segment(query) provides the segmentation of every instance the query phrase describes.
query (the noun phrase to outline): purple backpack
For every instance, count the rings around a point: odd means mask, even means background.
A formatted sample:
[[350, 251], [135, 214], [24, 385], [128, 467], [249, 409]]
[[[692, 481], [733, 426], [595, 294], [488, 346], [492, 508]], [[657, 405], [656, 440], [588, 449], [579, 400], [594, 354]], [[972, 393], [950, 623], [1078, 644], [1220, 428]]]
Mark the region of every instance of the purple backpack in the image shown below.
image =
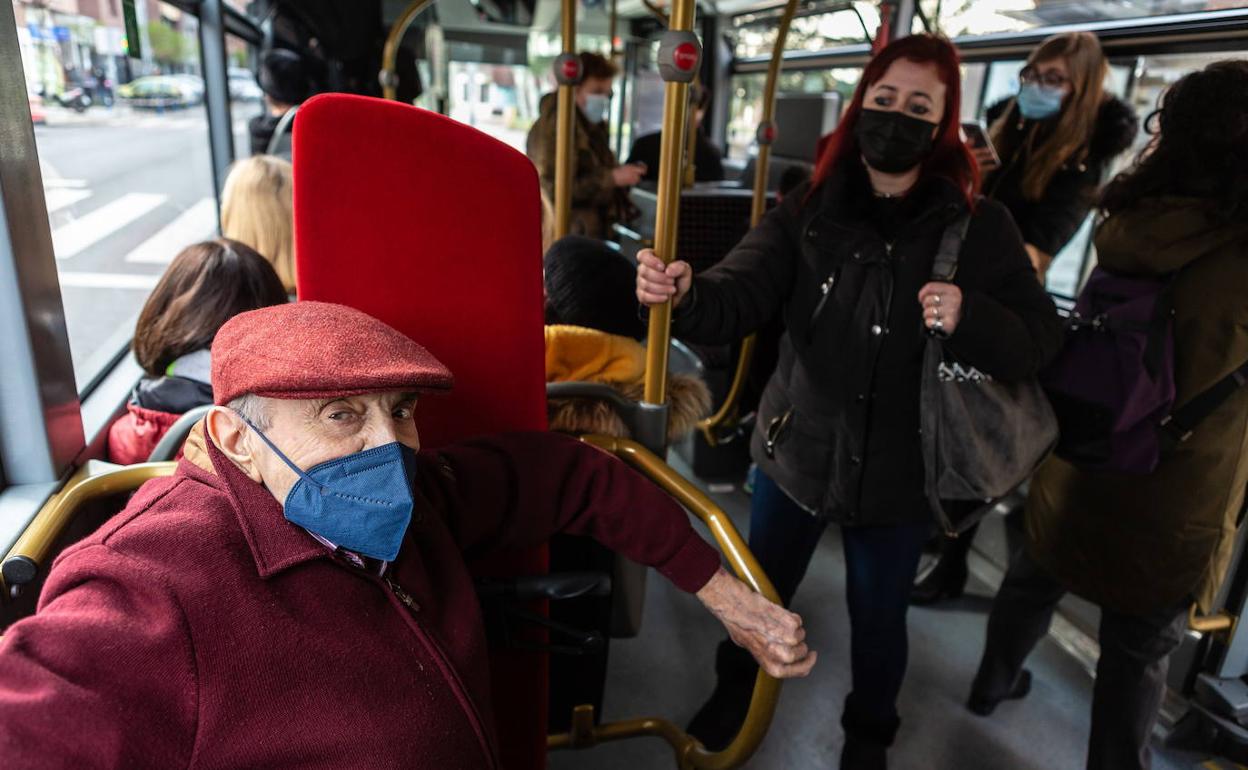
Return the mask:
[[1176, 410], [1174, 316], [1171, 289], [1174, 277], [1136, 277], [1115, 274], [1097, 267], [1080, 294], [1068, 324], [1067, 341], [1060, 355], [1040, 376], [1057, 417], [1061, 434], [1055, 451], [1058, 456], [1085, 470], [1138, 474], [1152, 473], [1166, 452], [1189, 438], [1196, 425], [1248, 380], [1248, 363]]

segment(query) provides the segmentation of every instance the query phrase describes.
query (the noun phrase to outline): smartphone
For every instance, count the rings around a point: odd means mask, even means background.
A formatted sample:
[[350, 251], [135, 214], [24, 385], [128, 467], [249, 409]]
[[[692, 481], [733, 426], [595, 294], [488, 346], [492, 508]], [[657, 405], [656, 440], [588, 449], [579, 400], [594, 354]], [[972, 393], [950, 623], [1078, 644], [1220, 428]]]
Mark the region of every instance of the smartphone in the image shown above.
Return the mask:
[[972, 151], [977, 153], [977, 158], [984, 153], [976, 151], [986, 151], [990, 158], [986, 163], [981, 157], [981, 170], [991, 170], [1000, 167], [1000, 157], [993, 146], [989, 137], [986, 125], [982, 122], [975, 121], [962, 122], [962, 131], [966, 142]]

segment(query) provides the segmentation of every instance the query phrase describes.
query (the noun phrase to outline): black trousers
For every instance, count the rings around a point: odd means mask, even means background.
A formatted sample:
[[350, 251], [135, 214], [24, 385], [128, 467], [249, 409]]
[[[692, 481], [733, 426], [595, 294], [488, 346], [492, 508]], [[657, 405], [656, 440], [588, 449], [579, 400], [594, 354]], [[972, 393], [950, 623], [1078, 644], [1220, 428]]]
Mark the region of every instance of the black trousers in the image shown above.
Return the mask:
[[[1165, 690], [1169, 655], [1179, 646], [1185, 629], [1188, 603], [1144, 616], [1126, 615], [1103, 607], [1099, 635], [1101, 653], [1096, 672], [1087, 765], [1088, 770], [1148, 770], [1151, 766], [1150, 738]], [[983, 658], [972, 687], [975, 696], [996, 701], [1008, 693], [1020, 674], [1026, 657], [1047, 632], [1054, 610], [1067, 591], [1027, 555], [1025, 549], [1016, 553], [992, 608]]]

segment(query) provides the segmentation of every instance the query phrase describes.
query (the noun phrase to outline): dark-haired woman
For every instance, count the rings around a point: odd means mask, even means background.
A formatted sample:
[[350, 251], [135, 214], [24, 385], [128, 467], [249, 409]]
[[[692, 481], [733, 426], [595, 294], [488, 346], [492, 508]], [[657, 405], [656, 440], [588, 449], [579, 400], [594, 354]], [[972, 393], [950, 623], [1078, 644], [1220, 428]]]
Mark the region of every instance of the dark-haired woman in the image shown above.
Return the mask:
[[[1061, 326], [1050, 300], [1036, 280], [1017, 229], [1001, 204], [977, 199], [978, 169], [959, 136], [960, 80], [957, 50], [943, 38], [922, 35], [904, 38], [887, 47], [869, 63], [840, 126], [824, 147], [812, 183], [793, 192], [716, 267], [695, 278], [681, 261], [665, 266], [649, 251], [638, 256], [637, 297], [644, 304], [675, 302], [674, 328], [682, 338], [714, 344], [740, 339], [782, 312], [786, 323], [779, 364], [763, 395], [751, 452], [760, 470], [752, 497], [749, 545], [788, 605], [828, 522], [840, 524], [846, 562], [853, 684], [841, 718], [845, 733], [841, 768], [882, 768], [900, 721], [895, 705], [907, 664], [906, 616], [910, 587], [934, 519], [923, 495], [924, 470], [919, 437], [919, 381], [926, 333], [941, 333], [959, 358], [1003, 381], [1032, 377], [1061, 344]], [[690, 727], [710, 748], [725, 745], [740, 726], [754, 673], [735, 646], [725, 642], [717, 657], [718, 687]], [[934, 258], [945, 229], [969, 209], [971, 217], [954, 283], [931, 282]]]
[[146, 374], [133, 390], [125, 413], [109, 428], [108, 453], [113, 463], [128, 464], [146, 461], [158, 442], [182, 414], [194, 408], [213, 403], [209, 349], [218, 330], [227, 320], [242, 312], [287, 302], [287, 294], [273, 266], [253, 249], [237, 241], [219, 239], [192, 244], [177, 255], [155, 287], [138, 318], [132, 348]]
[[[981, 148], [975, 154], [985, 170], [984, 193], [1008, 208], [1022, 234], [1027, 252], [1042, 283], [1053, 258], [1076, 233], [1095, 203], [1108, 163], [1129, 148], [1137, 133], [1138, 121], [1131, 107], [1103, 90], [1109, 66], [1096, 35], [1086, 32], [1069, 32], [1049, 37], [1032, 52], [1020, 75], [1020, 90], [1017, 96], [988, 107], [989, 135], [1000, 156], [1000, 167], [986, 163], [992, 156]], [[976, 532], [972, 529], [956, 539], [941, 538], [942, 557], [915, 587], [911, 602], [922, 605], [960, 596], [968, 579], [967, 556]]]
[[[1026, 510], [1026, 548], [1016, 557], [994, 602], [983, 659], [972, 689], [969, 708], [985, 716], [1029, 679], [1022, 663], [1047, 629], [1056, 604], [1068, 590], [1101, 605], [1100, 654], [1093, 697], [1088, 769], [1127, 770], [1149, 767], [1149, 740], [1165, 688], [1168, 656], [1182, 641], [1188, 609], [1194, 600], [1208, 612], [1229, 564], [1248, 477], [1248, 389], [1240, 387], [1194, 428], [1191, 437], [1146, 476], [1084, 471], [1054, 456], [1041, 466], [1032, 483]], [[1160, 134], [1136, 166], [1109, 184], [1101, 201], [1106, 217], [1095, 238], [1100, 266], [1123, 276], [1173, 277], [1176, 408], [1181, 407], [1248, 362], [1248, 154], [1248, 61], [1226, 61], [1185, 76], [1165, 94], [1153, 126]]]

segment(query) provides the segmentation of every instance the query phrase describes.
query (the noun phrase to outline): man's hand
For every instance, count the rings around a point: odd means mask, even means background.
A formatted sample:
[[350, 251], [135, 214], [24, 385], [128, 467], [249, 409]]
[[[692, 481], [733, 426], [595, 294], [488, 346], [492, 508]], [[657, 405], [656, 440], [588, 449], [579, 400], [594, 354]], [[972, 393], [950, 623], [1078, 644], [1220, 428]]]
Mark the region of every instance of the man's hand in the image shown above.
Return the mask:
[[632, 163], [619, 166], [613, 169], [612, 174], [615, 187], [632, 187], [639, 183], [646, 172], [646, 165], [643, 163]]
[[755, 592], [721, 568], [698, 593], [697, 597], [726, 627], [734, 643], [748, 650], [768, 674], [777, 679], [803, 677], [809, 674], [817, 659], [817, 654], [805, 645], [805, 633], [800, 616], [788, 611]]

